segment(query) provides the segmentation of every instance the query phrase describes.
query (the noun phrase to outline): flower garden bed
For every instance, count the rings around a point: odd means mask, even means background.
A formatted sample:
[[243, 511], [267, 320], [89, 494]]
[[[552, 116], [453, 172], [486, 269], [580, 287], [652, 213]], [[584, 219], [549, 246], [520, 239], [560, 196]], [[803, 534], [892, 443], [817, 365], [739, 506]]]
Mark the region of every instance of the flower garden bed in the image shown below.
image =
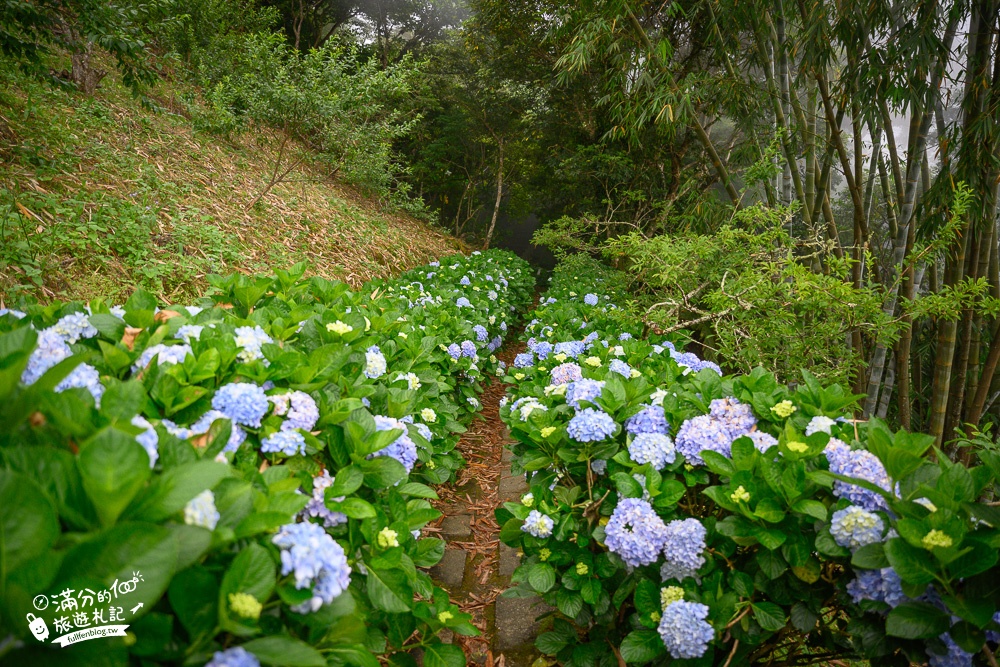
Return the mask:
[[882, 421], [853, 422], [846, 411], [856, 400], [839, 386], [822, 386], [807, 372], [793, 391], [762, 370], [739, 376], [724, 376], [719, 367], [652, 335], [643, 340], [641, 318], [629, 311], [611, 273], [577, 260], [558, 268], [525, 333], [528, 349], [506, 372], [513, 389], [501, 412], [514, 437], [514, 468], [527, 476], [530, 492], [497, 512], [502, 541], [524, 552], [509, 595], [540, 595], [555, 610], [535, 646], [564, 665], [677, 664], [693, 665], [808, 664], [843, 658], [868, 658], [878, 666], [929, 662], [934, 667], [992, 663], [999, 634], [1000, 579], [997, 575], [1000, 513], [994, 502], [1000, 457], [994, 450], [978, 450], [972, 468], [949, 462], [927, 435], [891, 431]]
[[[440, 515], [427, 500], [437, 497], [432, 485], [448, 481], [463, 463], [453, 446], [479, 407], [480, 379], [499, 370], [493, 352], [533, 296], [533, 276], [526, 263], [507, 253], [494, 251], [452, 257], [352, 292], [346, 284], [304, 277], [301, 265], [269, 277], [212, 277], [210, 292], [190, 306], [171, 306], [139, 291], [121, 308], [100, 302], [27, 305], [0, 312], [0, 567], [4, 636], [0, 656], [22, 664], [97, 664], [272, 665], [413, 665], [412, 650], [421, 649], [427, 667], [465, 665], [461, 649], [436, 638], [442, 628], [469, 635], [478, 631], [423, 570], [442, 558], [444, 543], [421, 535], [420, 528]], [[129, 625], [123, 636], [59, 647], [52, 639], [117, 621]], [[32, 634], [41, 618], [51, 636], [42, 644]]]

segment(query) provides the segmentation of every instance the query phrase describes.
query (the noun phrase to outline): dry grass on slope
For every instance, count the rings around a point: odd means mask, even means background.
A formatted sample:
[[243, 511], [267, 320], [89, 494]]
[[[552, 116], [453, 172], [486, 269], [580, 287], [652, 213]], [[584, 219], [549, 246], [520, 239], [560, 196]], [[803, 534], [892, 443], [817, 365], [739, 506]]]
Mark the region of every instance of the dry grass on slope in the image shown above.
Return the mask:
[[178, 89], [162, 85], [155, 93], [161, 109], [146, 109], [109, 79], [92, 99], [6, 73], [0, 80], [0, 163], [0, 300], [10, 301], [23, 292], [42, 299], [103, 297], [118, 303], [139, 285], [174, 303], [203, 290], [207, 273], [257, 273], [307, 260], [311, 273], [359, 284], [463, 249], [457, 240], [408, 215], [388, 212], [355, 190], [331, 180], [301, 147], [290, 142], [285, 148], [281, 168], [302, 156], [306, 159], [248, 209], [272, 177], [281, 140], [271, 131], [253, 131], [228, 139], [194, 130], [178, 99]]

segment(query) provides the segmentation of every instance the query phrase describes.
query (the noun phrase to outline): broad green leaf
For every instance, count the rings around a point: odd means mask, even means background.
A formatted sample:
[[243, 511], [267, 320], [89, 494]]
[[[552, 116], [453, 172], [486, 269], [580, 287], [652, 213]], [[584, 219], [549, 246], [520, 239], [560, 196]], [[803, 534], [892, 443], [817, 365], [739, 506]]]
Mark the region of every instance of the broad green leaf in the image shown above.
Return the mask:
[[888, 635], [909, 639], [927, 639], [939, 636], [949, 628], [950, 620], [949, 615], [930, 603], [911, 601], [902, 603], [890, 611], [886, 623], [886, 631]]
[[132, 436], [112, 427], [102, 430], [82, 445], [77, 462], [84, 488], [91, 500], [102, 524], [106, 526], [112, 526], [150, 476], [150, 460], [144, 448]]
[[278, 667], [325, 667], [327, 663], [322, 654], [310, 645], [300, 640], [285, 636], [269, 636], [252, 640], [242, 645], [244, 649], [255, 655], [262, 664]]

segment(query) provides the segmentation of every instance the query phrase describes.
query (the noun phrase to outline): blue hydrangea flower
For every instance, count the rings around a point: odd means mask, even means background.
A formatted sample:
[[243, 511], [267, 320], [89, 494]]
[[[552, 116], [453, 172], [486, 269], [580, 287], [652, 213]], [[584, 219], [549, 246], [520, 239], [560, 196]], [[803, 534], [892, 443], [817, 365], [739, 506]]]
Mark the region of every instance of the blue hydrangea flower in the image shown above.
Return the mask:
[[703, 553], [705, 549], [706, 529], [697, 519], [688, 518], [683, 520], [675, 520], [668, 523], [664, 532], [663, 546], [664, 554], [668, 562], [681, 571], [689, 572], [691, 577], [704, 563]]
[[608, 365], [608, 369], [611, 371], [619, 374], [626, 378], [631, 378], [632, 368], [627, 363], [619, 359], [612, 359]]
[[132, 425], [146, 430], [135, 437], [136, 441], [145, 449], [148, 455], [150, 464], [150, 469], [154, 467], [158, 459], [158, 435], [152, 424], [142, 416], [137, 415], [132, 417], [131, 422]]
[[21, 381], [26, 385], [34, 384], [44, 373], [57, 364], [72, 355], [72, 351], [66, 343], [62, 335], [50, 329], [45, 329], [38, 334], [36, 345], [29, 358], [28, 364], [21, 376]]
[[397, 460], [403, 465], [407, 473], [411, 471], [417, 460], [417, 452], [416, 445], [409, 436], [405, 423], [390, 417], [379, 415], [373, 415], [377, 431], [384, 431], [398, 429], [402, 430], [402, 434], [394, 441], [386, 447], [369, 455], [369, 459], [382, 456], [388, 456]]
[[854, 551], [863, 546], [881, 541], [884, 525], [880, 517], [857, 506], [850, 506], [834, 513], [831, 519], [830, 531], [835, 540], [840, 546], [849, 548]]
[[539, 341], [532, 349], [538, 356], [539, 360], [545, 360], [553, 351], [553, 345], [546, 341]]
[[491, 301], [496, 301], [498, 297], [498, 293], [497, 292], [493, 290], [489, 290], [487, 293], [487, 298]]
[[554, 525], [553, 520], [549, 517], [536, 510], [532, 510], [526, 518], [521, 530], [537, 538], [546, 538], [552, 535]]
[[663, 612], [658, 627], [658, 631], [670, 655], [675, 659], [688, 659], [699, 658], [707, 651], [708, 645], [715, 637], [715, 632], [712, 626], [705, 620], [708, 616], [709, 606], [699, 603], [680, 600], [672, 603]]
[[483, 326], [478, 324], [472, 327], [478, 341], [482, 342], [486, 342], [489, 338], [489, 334], [487, 329]]
[[464, 297], [459, 297], [456, 301], [456, 307], [462, 308], [463, 307], [467, 307], [471, 308], [472, 305], [468, 298]]
[[669, 425], [666, 419], [663, 407], [659, 405], [647, 405], [640, 411], [625, 421], [625, 426], [627, 431], [634, 434], [643, 433], [656, 433], [664, 435], [668, 434]]
[[604, 412], [594, 408], [587, 408], [578, 412], [570, 421], [567, 426], [567, 434], [574, 440], [578, 442], [593, 442], [600, 441], [614, 434], [617, 425], [612, 417]]
[[260, 667], [260, 663], [256, 656], [245, 649], [241, 646], [237, 646], [226, 650], [215, 652], [211, 661], [204, 666], [206, 667]]
[[[325, 503], [325, 490], [334, 484], [335, 477], [331, 476], [327, 470], [323, 470], [320, 475], [313, 478], [313, 490], [308, 503], [301, 513], [302, 517], [321, 518], [325, 527], [329, 528], [348, 523], [348, 517], [343, 513], [330, 510]], [[339, 502], [344, 500], [344, 496], [333, 499]]]
[[938, 637], [945, 645], [945, 653], [935, 653], [930, 646], [927, 648], [928, 662], [929, 667], [971, 667], [973, 663], [973, 654], [967, 652], [956, 644], [947, 632]]
[[584, 296], [584, 303], [589, 306], [597, 306], [599, 299], [598, 295], [593, 293], [589, 293]]
[[461, 278], [459, 282], [461, 285], [466, 286], [471, 284], [470, 278], [466, 275]]
[[261, 420], [268, 411], [270, 404], [266, 395], [261, 387], [252, 383], [230, 383], [219, 388], [212, 400], [212, 407], [220, 412], [235, 424], [257, 428], [261, 427]]
[[599, 475], [605, 475], [607, 468], [607, 459], [597, 459], [591, 462], [591, 470], [595, 473]]
[[619, 341], [623, 341], [630, 340], [633, 338], [632, 334], [628, 332], [624, 332], [619, 335]]
[[[715, 451], [727, 457], [731, 456], [731, 445], [734, 440], [744, 435], [748, 435], [757, 442], [750, 429], [756, 424], [756, 420], [749, 406], [741, 403], [735, 398], [714, 399], [710, 405], [710, 414], [695, 417], [684, 422], [678, 431], [675, 441], [677, 448], [692, 465], [702, 465], [703, 461], [699, 453], [707, 449]], [[761, 444], [767, 444], [769, 439], [758, 436], [761, 440]]]
[[94, 399], [96, 407], [100, 408], [101, 402], [101, 398], [104, 392], [104, 387], [100, 382], [100, 376], [98, 371], [92, 366], [88, 364], [79, 364], [74, 368], [72, 372], [59, 383], [55, 388], [55, 392], [61, 392], [71, 388], [82, 388], [87, 390], [91, 394]]
[[[986, 630], [986, 641], [994, 643], [1000, 643], [1000, 632], [990, 630]], [[994, 614], [992, 620], [996, 623], [1000, 623], [1000, 610]]]
[[582, 369], [576, 364], [571, 362], [567, 362], [553, 368], [550, 372], [551, 384], [555, 385], [559, 385], [581, 380], [582, 378]]
[[260, 451], [266, 453], [280, 453], [288, 457], [298, 455], [304, 455], [306, 450], [306, 443], [303, 435], [298, 430], [282, 430], [265, 437], [261, 442], [261, 446]]
[[300, 391], [291, 391], [269, 396], [269, 400], [274, 406], [274, 415], [286, 417], [281, 426], [281, 430], [289, 430], [300, 429], [304, 431], [312, 431], [320, 417], [316, 402], [310, 395]]
[[673, 442], [668, 436], [658, 433], [640, 433], [633, 438], [628, 448], [630, 458], [640, 465], [650, 463], [654, 469], [659, 470], [674, 462], [676, 454]]
[[10, 315], [18, 319], [22, 319], [27, 316], [23, 311], [15, 310], [17, 309], [0, 308], [0, 318], [6, 315]]
[[671, 356], [678, 365], [687, 369], [685, 373], [689, 372], [696, 373], [706, 368], [711, 369], [720, 375], [723, 375], [718, 365], [713, 362], [705, 361], [701, 360], [697, 355], [687, 352], [682, 353], [677, 351], [671, 346]]
[[593, 403], [600, 397], [604, 386], [606, 382], [585, 378], [568, 384], [566, 392], [566, 403], [578, 409], [581, 402], [585, 401]]
[[235, 328], [234, 340], [236, 344], [240, 349], [237, 358], [244, 363], [251, 363], [252, 361], [265, 359], [261, 349], [262, 345], [275, 342], [260, 326], [244, 326]]
[[666, 526], [647, 501], [636, 498], [626, 498], [621, 500], [614, 510], [605, 528], [605, 543], [609, 551], [618, 555], [629, 567], [638, 567], [651, 564], [657, 560], [662, 549]]
[[710, 415], [724, 424], [729, 431], [735, 436], [747, 433], [756, 423], [756, 419], [749, 405], [744, 404], [734, 397], [714, 399], [710, 404]]
[[460, 346], [456, 343], [452, 343], [447, 347], [447, 351], [454, 361], [457, 361], [462, 355], [462, 351]]
[[581, 341], [588, 349], [592, 344], [599, 336], [598, 332], [594, 331], [589, 334]]
[[568, 357], [575, 358], [584, 353], [586, 349], [585, 344], [581, 341], [570, 341], [566, 342], [561, 342], [556, 344], [553, 349], [555, 354], [564, 354]]
[[[862, 450], [851, 450], [849, 446], [837, 439], [831, 439], [824, 451], [829, 462], [830, 471], [844, 476], [868, 481], [888, 491], [892, 491], [892, 486], [884, 467], [879, 459], [872, 453]], [[846, 498], [851, 502], [869, 511], [887, 510], [888, 506], [882, 496], [874, 492], [855, 485], [840, 481], [835, 481], [833, 489], [834, 495]]]
[[183, 512], [185, 524], [202, 527], [213, 531], [217, 525], [221, 515], [217, 509], [213, 492], [210, 490], [205, 490], [187, 503], [184, 508]]
[[532, 366], [534, 363], [534, 358], [533, 354], [529, 352], [521, 353], [515, 356], [513, 363], [513, 368], [526, 368]]
[[146, 368], [155, 357], [157, 360], [157, 365], [170, 365], [182, 363], [188, 354], [193, 354], [190, 346], [186, 344], [178, 345], [170, 345], [158, 344], [149, 347], [144, 350], [132, 367], [132, 372], [137, 373]]
[[51, 327], [50, 329], [62, 336], [66, 343], [73, 344], [77, 342], [82, 338], [90, 338], [96, 336], [98, 333], [97, 329], [90, 323], [86, 314], [81, 312], [76, 312], [64, 316]]
[[903, 592], [900, 578], [890, 566], [879, 570], [857, 570], [855, 579], [847, 584], [846, 589], [856, 605], [863, 600], [868, 600], [885, 603], [893, 607], [908, 599]]
[[682, 453], [687, 461], [693, 465], [703, 465], [704, 461], [700, 455], [702, 451], [709, 450], [717, 452], [727, 457], [731, 456], [731, 445], [733, 438], [723, 424], [708, 415], [700, 415], [687, 420], [682, 424], [675, 437], [675, 445], [678, 451]]
[[466, 340], [461, 343], [461, 348], [462, 356], [474, 359], [477, 355], [477, 351], [476, 346], [474, 342], [470, 340]]
[[386, 373], [387, 369], [387, 363], [383, 354], [377, 345], [370, 346], [365, 354], [366, 363], [364, 371], [364, 375], [370, 379], [377, 379]]
[[283, 525], [271, 541], [281, 549], [282, 576], [293, 574], [297, 590], [312, 587], [313, 598], [291, 608], [293, 612], [304, 614], [317, 611], [322, 606], [330, 603], [349, 587], [351, 570], [342, 547], [319, 525], [308, 522]]

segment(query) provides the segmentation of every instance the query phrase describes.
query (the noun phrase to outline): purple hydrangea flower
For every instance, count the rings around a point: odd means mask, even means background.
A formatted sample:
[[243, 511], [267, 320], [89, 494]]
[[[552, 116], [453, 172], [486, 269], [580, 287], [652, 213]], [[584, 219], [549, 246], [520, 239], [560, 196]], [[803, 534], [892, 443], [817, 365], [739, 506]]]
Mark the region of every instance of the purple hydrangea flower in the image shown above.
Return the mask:
[[559, 385], [581, 380], [582, 378], [582, 369], [576, 364], [571, 362], [567, 362], [553, 368], [550, 372], [551, 384], [555, 385]]
[[[831, 472], [845, 476], [870, 482], [888, 491], [892, 491], [892, 486], [884, 467], [879, 459], [872, 453], [862, 450], [851, 450], [849, 446], [837, 439], [831, 439], [824, 451], [828, 459]], [[851, 502], [869, 511], [888, 510], [887, 503], [881, 495], [862, 487], [837, 480], [834, 484], [833, 493], [839, 497], [845, 497]]]
[[369, 455], [369, 459], [381, 456], [389, 456], [400, 462], [405, 467], [407, 474], [411, 471], [417, 460], [417, 452], [416, 445], [409, 436], [405, 423], [393, 418], [380, 415], [373, 415], [377, 431], [384, 431], [398, 429], [402, 430], [402, 434], [392, 443], [386, 447]]
[[470, 340], [466, 340], [461, 343], [461, 348], [462, 356], [469, 358], [475, 358], [477, 355], [477, 351], [476, 346], [474, 342]]
[[489, 340], [489, 335], [488, 331], [484, 326], [480, 325], [476, 325], [472, 328], [475, 334], [478, 341], [485, 342]]
[[[309, 502], [300, 514], [304, 517], [321, 518], [325, 527], [330, 528], [347, 523], [349, 518], [343, 513], [330, 510], [325, 503], [325, 490], [334, 484], [335, 477], [331, 476], [327, 470], [323, 470], [320, 475], [313, 478], [313, 489]], [[342, 501], [345, 497], [340, 497], [333, 500]]]
[[319, 418], [319, 412], [315, 400], [305, 392], [299, 391], [292, 391], [267, 397], [274, 405], [274, 414], [286, 417], [281, 426], [282, 430], [300, 429], [304, 431], [312, 431]]
[[462, 355], [462, 351], [459, 345], [455, 343], [451, 343], [447, 348], [447, 351], [454, 361], [457, 361]]

